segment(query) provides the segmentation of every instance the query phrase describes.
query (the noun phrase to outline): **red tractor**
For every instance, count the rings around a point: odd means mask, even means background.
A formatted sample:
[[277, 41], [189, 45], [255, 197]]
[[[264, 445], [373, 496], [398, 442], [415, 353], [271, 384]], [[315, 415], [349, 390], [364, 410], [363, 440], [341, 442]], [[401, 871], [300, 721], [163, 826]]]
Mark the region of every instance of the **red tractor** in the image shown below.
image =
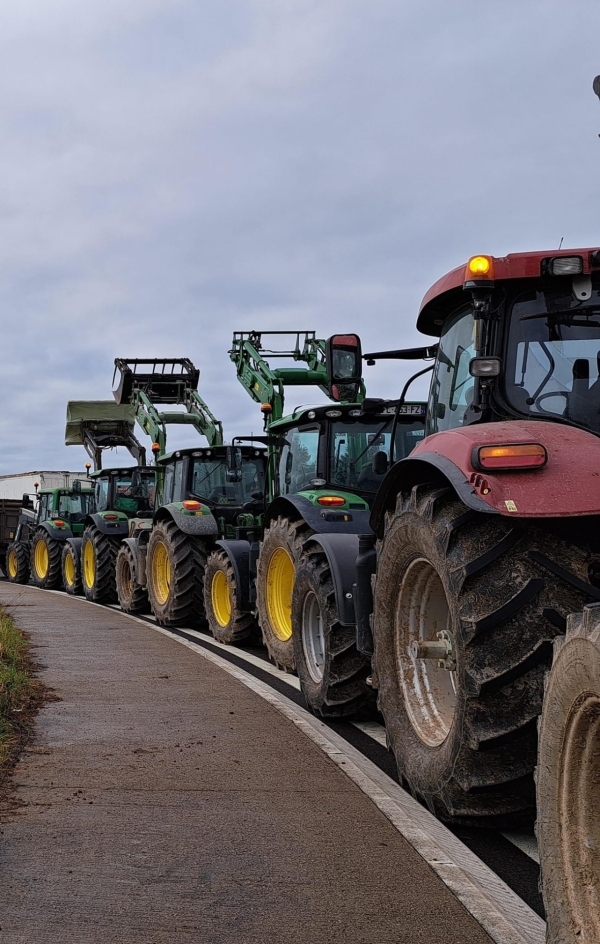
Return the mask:
[[[389, 468], [370, 515], [374, 536], [363, 536], [357, 567], [355, 609], [359, 650], [372, 654], [373, 681], [402, 782], [438, 816], [450, 822], [505, 827], [533, 819], [538, 722], [555, 638], [565, 635], [567, 616], [600, 599], [600, 249], [516, 253], [504, 257], [476, 256], [435, 283], [422, 302], [417, 325], [423, 333], [440, 339], [436, 347], [365, 355], [369, 359], [435, 356], [424, 438], [410, 455]], [[594, 753], [592, 853], [596, 866], [600, 855], [600, 653], [600, 617], [588, 612], [570, 631], [595, 651]]]

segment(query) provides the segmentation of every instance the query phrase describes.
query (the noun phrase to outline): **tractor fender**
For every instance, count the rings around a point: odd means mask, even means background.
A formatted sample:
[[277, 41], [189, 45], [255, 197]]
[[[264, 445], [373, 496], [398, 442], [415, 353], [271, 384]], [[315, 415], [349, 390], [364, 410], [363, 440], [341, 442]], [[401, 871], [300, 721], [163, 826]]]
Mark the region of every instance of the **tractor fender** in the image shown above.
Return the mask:
[[329, 509], [316, 506], [303, 496], [297, 495], [278, 496], [271, 502], [266, 510], [265, 520], [276, 520], [278, 516], [287, 517], [293, 520], [303, 519], [316, 533], [351, 534], [357, 534], [369, 531], [369, 521], [370, 511], [362, 509], [358, 510], [352, 509], [342, 511], [350, 520], [332, 520], [333, 515], [343, 513], [336, 509]]
[[245, 540], [236, 540], [220, 539], [215, 543], [227, 553], [233, 569], [236, 583], [239, 593], [239, 605], [241, 609], [250, 610], [254, 604], [251, 592], [251, 548], [250, 542]]
[[354, 602], [354, 596], [356, 580], [356, 561], [359, 550], [359, 534], [325, 533], [311, 536], [305, 543], [303, 547], [303, 553], [315, 548], [321, 549], [326, 555], [332, 577], [339, 623], [345, 626], [354, 626], [356, 622]]
[[204, 514], [200, 515], [188, 514], [184, 512], [174, 504], [170, 504], [162, 507], [155, 513], [154, 520], [155, 524], [169, 519], [173, 520], [180, 530], [187, 534], [200, 537], [216, 536], [218, 532], [217, 522], [212, 514]]
[[146, 567], [147, 541], [143, 544], [135, 538], [126, 537], [122, 542], [122, 545], [127, 545], [131, 550], [133, 557], [133, 576], [136, 582], [141, 586], [146, 586]]
[[61, 542], [73, 537], [71, 529], [67, 527], [62, 528], [54, 527], [47, 521], [39, 523], [38, 527], [46, 531], [52, 539]]
[[70, 537], [65, 541], [72, 548], [74, 557], [77, 562], [80, 562], [81, 556], [82, 537]]
[[[423, 482], [444, 483], [451, 485], [466, 506], [476, 511], [502, 515], [507, 517], [532, 518], [568, 517], [600, 514], [600, 438], [585, 430], [549, 420], [507, 421], [463, 427], [434, 434], [421, 441], [408, 458], [394, 465], [386, 475], [374, 504], [371, 516], [371, 526], [378, 536], [382, 536], [385, 512], [394, 508], [397, 494]], [[547, 451], [547, 464], [536, 469], [480, 470], [477, 466], [478, 447], [489, 445], [517, 445], [527, 443], [541, 444]]]
[[99, 513], [93, 513], [86, 518], [85, 525], [93, 524], [101, 533], [116, 537], [127, 537], [129, 530], [129, 522], [126, 516], [121, 516], [116, 520], [107, 520]]

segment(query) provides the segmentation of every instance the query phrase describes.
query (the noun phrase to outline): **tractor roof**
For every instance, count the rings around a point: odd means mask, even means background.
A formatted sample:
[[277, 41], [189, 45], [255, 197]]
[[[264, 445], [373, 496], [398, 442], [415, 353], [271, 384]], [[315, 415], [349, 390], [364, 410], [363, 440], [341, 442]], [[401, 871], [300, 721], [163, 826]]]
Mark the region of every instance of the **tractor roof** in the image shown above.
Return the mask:
[[[558, 258], [578, 256], [582, 259], [580, 274], [590, 274], [592, 270], [600, 271], [600, 254], [598, 250], [590, 247], [582, 249], [568, 249], [515, 253], [509, 254], [503, 257], [470, 257], [490, 259], [493, 267], [493, 280], [488, 275], [487, 284], [520, 279], [539, 278], [547, 274], [546, 267], [550, 261]], [[443, 323], [460, 302], [465, 287], [474, 283], [474, 276], [468, 272], [467, 263], [452, 270], [437, 280], [426, 293], [421, 303], [417, 324], [418, 330], [427, 335], [439, 337]]]

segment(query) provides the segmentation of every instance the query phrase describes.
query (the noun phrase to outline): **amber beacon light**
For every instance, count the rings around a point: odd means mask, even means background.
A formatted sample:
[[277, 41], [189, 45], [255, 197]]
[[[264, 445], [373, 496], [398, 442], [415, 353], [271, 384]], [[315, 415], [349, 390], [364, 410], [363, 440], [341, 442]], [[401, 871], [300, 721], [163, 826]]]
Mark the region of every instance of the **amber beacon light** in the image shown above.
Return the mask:
[[476, 447], [473, 452], [472, 463], [475, 470], [500, 471], [538, 469], [546, 465], [548, 457], [545, 447], [538, 443], [502, 444]]
[[490, 280], [494, 280], [494, 274], [493, 257], [485, 255], [477, 255], [470, 258], [466, 266], [465, 273], [465, 280], [469, 281]]

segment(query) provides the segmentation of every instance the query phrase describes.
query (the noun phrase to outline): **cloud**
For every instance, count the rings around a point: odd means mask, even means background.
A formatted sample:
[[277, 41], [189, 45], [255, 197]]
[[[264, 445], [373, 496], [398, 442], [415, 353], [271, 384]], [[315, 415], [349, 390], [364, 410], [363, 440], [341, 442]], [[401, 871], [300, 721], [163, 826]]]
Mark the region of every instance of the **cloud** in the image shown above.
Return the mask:
[[[189, 356], [202, 368], [202, 394], [231, 435], [260, 427], [259, 412], [238, 384], [227, 354], [233, 329], [315, 328], [324, 336], [340, 329], [360, 332], [366, 350], [421, 343], [414, 326], [421, 297], [434, 279], [475, 252], [505, 252], [597, 241], [599, 108], [589, 86], [598, 66], [595, 38], [600, 21], [597, 4], [586, 0], [568, 9], [554, 1], [492, 5], [385, 0], [133, 0], [84, 5], [73, 0], [27, 0], [0, 10], [0, 134], [0, 297], [3, 349], [0, 473], [43, 467], [82, 466], [83, 450], [62, 446], [66, 399], [109, 397], [114, 356]], [[394, 395], [408, 374], [404, 366], [380, 364], [366, 374], [373, 395]]]

